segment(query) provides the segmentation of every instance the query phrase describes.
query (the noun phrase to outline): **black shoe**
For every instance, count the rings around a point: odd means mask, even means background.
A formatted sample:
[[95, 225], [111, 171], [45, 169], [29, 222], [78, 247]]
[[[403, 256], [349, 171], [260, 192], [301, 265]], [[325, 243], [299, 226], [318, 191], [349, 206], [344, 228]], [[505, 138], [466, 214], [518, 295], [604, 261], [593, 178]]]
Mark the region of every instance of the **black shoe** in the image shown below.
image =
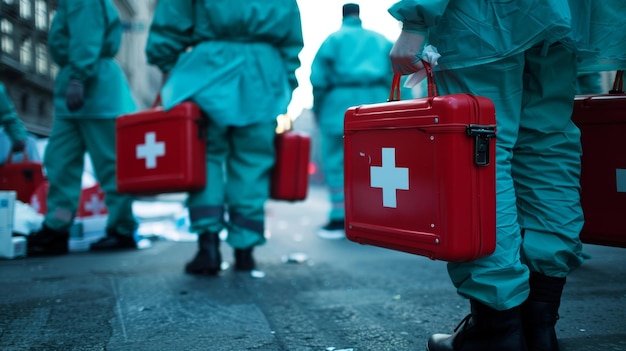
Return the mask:
[[68, 245], [69, 247], [69, 231], [58, 231], [50, 228], [44, 224], [43, 224], [42, 228], [37, 232], [26, 237], [27, 241], [27, 256], [61, 255], [69, 253]]
[[428, 341], [427, 346], [427, 351], [525, 351], [527, 350], [522, 328], [521, 314], [519, 306], [503, 311], [496, 310], [472, 300], [471, 303], [471, 314], [464, 318], [452, 335], [446, 334], [438, 334], [432, 335]]
[[524, 334], [527, 342], [529, 351], [559, 351], [559, 347], [555, 327], [557, 321], [559, 317], [558, 312], [559, 304], [527, 300], [522, 306], [522, 310]]
[[235, 270], [240, 271], [250, 271], [256, 268], [255, 262], [252, 253], [254, 247], [251, 247], [247, 249], [235, 249], [234, 253], [235, 257]]
[[132, 234], [128, 235], [123, 235], [118, 233], [117, 231], [107, 227], [106, 233], [108, 234], [105, 237], [90, 245], [90, 251], [111, 251], [120, 250], [137, 249], [137, 244]]
[[530, 293], [529, 297], [522, 305], [522, 317], [524, 332], [529, 351], [559, 351], [558, 341], [555, 329], [555, 326], [559, 318], [558, 311], [560, 305], [560, 301], [563, 289], [566, 282], [566, 278], [549, 277], [536, 272], [531, 272], [530, 277]]
[[185, 268], [185, 272], [191, 274], [216, 276], [219, 273], [221, 264], [221, 254], [219, 250], [220, 241], [218, 233], [207, 233], [198, 234], [198, 251], [193, 260], [186, 264]]
[[324, 239], [333, 240], [337, 240], [345, 238], [345, 224], [344, 220], [331, 220], [324, 226], [318, 230], [317, 234], [320, 238]]

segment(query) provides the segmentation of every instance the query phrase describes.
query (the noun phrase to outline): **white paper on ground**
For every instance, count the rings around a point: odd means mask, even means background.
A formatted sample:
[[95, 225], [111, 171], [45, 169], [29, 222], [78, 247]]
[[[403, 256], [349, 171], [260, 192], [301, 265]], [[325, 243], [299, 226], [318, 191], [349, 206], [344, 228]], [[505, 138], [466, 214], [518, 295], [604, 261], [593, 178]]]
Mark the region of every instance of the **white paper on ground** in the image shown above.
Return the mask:
[[43, 223], [44, 217], [43, 215], [39, 213], [32, 207], [28, 204], [22, 202], [16, 199], [15, 206], [13, 228], [13, 232], [23, 235], [28, 235], [41, 229]]

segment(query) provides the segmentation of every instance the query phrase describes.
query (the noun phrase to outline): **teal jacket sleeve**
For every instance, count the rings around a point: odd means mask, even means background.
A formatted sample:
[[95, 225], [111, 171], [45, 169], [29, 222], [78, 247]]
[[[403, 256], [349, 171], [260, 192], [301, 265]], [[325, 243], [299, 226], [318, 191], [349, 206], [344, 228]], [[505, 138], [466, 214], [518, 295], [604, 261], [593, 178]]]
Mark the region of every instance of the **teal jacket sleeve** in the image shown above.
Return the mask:
[[27, 136], [26, 130], [21, 120], [17, 116], [13, 104], [9, 98], [7, 93], [3, 84], [0, 84], [0, 125], [4, 126], [6, 132], [12, 141], [19, 140], [25, 140]]
[[299, 9], [297, 5], [294, 5], [292, 11], [292, 15], [288, 17], [292, 20], [291, 21], [289, 33], [279, 45], [279, 49], [282, 57], [285, 63], [285, 67], [287, 74], [291, 90], [296, 90], [298, 83], [295, 72], [300, 66], [301, 62], [298, 56], [304, 45], [301, 23], [301, 17]]
[[395, 18], [403, 23], [403, 30], [411, 32], [423, 32], [427, 31], [429, 27], [433, 27], [436, 24], [448, 5], [449, 0], [403, 0], [396, 3], [389, 9], [389, 13]]
[[[179, 57], [187, 48], [193, 44], [193, 8], [194, 0], [160, 0], [153, 18], [149, 32], [145, 51], [147, 57], [148, 63], [155, 65], [163, 72], [169, 72], [174, 66]], [[170, 19], [176, 19], [174, 22]]]
[[66, 2], [67, 10], [68, 29], [70, 34], [69, 50], [70, 78], [83, 81], [96, 74], [95, 66], [100, 56], [105, 33], [105, 10], [102, 6], [102, 2], [94, 0], [72, 0]]

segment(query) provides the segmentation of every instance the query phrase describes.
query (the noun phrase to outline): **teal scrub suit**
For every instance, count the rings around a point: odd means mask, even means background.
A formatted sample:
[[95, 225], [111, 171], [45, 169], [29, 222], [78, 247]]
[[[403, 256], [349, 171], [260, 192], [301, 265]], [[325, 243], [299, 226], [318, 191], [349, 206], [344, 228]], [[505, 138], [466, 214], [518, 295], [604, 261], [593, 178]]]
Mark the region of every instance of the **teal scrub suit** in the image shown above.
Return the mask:
[[[89, 153], [99, 183], [105, 194], [105, 202], [108, 212], [107, 228], [113, 230], [122, 235], [132, 235], [137, 227], [137, 223], [132, 213], [132, 197], [118, 193], [116, 183], [116, 165], [115, 120], [117, 116], [136, 110], [129, 86], [122, 70], [114, 59], [122, 40], [122, 28], [116, 9], [110, 0], [97, 1], [91, 0], [59, 0], [57, 9], [51, 25], [48, 41], [51, 56], [60, 69], [57, 75], [54, 93], [54, 123], [44, 157], [44, 163], [50, 185], [47, 200], [47, 211], [44, 223], [52, 229], [61, 231], [69, 229], [76, 213], [80, 194], [85, 152]], [[83, 82], [85, 89], [83, 107], [71, 113], [67, 108], [65, 94], [68, 83], [71, 79]]]
[[[588, 34], [594, 32], [578, 30], [593, 22], [587, 16], [594, 7], [613, 6], [617, 13], [624, 13], [624, 2], [620, 0], [577, 1], [572, 8], [563, 0], [477, 1], [455, 0], [404, 0], [390, 7], [389, 13], [402, 22], [405, 30], [428, 33], [427, 41], [436, 47], [441, 55], [435, 75], [440, 94], [469, 93], [488, 97], [495, 103], [497, 123], [496, 158], [497, 246], [494, 254], [469, 262], [452, 262], [448, 264], [449, 275], [459, 294], [501, 311], [520, 305], [527, 298], [529, 269], [551, 277], [564, 277], [582, 263], [580, 235], [583, 224], [583, 214], [580, 205], [580, 131], [571, 121], [577, 66], [584, 64], [605, 67], [596, 60], [601, 54], [590, 49]], [[623, 51], [615, 50], [615, 42], [607, 43], [596, 40], [594, 47], [612, 48], [613, 52], [603, 51], [608, 55], [626, 52], [624, 37], [621, 33]], [[622, 34], [626, 31], [626, 25], [621, 18], [616, 24]]]
[[4, 127], [4, 131], [9, 138], [11, 142], [7, 150], [7, 154], [4, 153], [0, 154], [0, 164], [4, 162], [11, 148], [13, 142], [19, 140], [23, 141], [27, 139], [27, 132], [22, 122], [16, 114], [14, 106], [7, 93], [4, 84], [0, 83], [0, 126]]
[[340, 29], [327, 37], [320, 47], [312, 63], [310, 79], [313, 89], [313, 111], [319, 124], [322, 163], [326, 184], [329, 189], [331, 208], [329, 214], [329, 220], [344, 220], [344, 170], [343, 139], [344, 114], [348, 108], [357, 105], [384, 102], [389, 96], [393, 73], [388, 57], [393, 44], [381, 34], [364, 28], [360, 19], [356, 17], [345, 17]]
[[592, 73], [582, 73], [578, 74], [577, 81], [577, 86], [576, 93], [585, 95], [586, 94], [599, 94], [608, 93], [608, 89], [603, 89], [602, 82], [602, 76], [600, 72], [594, 72]]
[[151, 26], [146, 47], [148, 61], [170, 76], [160, 91], [163, 107], [167, 110], [184, 101], [194, 101], [208, 118], [207, 156], [207, 180], [205, 189], [189, 194], [187, 205], [189, 209], [192, 231], [199, 233], [228, 231], [228, 243], [233, 248], [244, 249], [264, 243], [265, 214], [264, 205], [269, 196], [270, 172], [275, 160], [274, 140], [277, 116], [286, 112], [293, 91], [297, 86], [295, 71], [300, 65], [299, 54], [303, 46], [300, 12], [296, 0], [159, 0]]

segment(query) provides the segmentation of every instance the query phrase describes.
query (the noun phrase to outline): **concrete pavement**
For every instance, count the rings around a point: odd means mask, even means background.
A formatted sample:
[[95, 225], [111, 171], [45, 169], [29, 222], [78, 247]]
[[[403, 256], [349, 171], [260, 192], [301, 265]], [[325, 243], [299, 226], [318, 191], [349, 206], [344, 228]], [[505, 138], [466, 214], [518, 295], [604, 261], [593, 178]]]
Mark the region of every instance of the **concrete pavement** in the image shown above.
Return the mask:
[[[113, 253], [74, 253], [60, 257], [0, 260], [0, 351], [33, 350], [188, 350], [337, 351], [424, 350], [427, 337], [434, 332], [450, 332], [469, 311], [467, 302], [457, 296], [447, 276], [445, 263], [394, 251], [353, 243], [346, 240], [326, 241], [315, 237], [315, 229], [324, 223], [327, 206], [324, 188], [312, 187], [308, 200], [300, 203], [268, 202], [268, 243], [256, 251], [259, 267], [266, 275], [261, 280], [227, 269], [217, 278], [189, 276], [183, 273], [183, 265], [196, 252], [193, 242], [155, 241], [151, 249]], [[563, 351], [626, 350], [626, 249], [587, 245], [584, 250], [593, 257], [568, 278], [557, 328]], [[224, 243], [221, 250], [225, 260], [232, 262], [232, 251]]]

